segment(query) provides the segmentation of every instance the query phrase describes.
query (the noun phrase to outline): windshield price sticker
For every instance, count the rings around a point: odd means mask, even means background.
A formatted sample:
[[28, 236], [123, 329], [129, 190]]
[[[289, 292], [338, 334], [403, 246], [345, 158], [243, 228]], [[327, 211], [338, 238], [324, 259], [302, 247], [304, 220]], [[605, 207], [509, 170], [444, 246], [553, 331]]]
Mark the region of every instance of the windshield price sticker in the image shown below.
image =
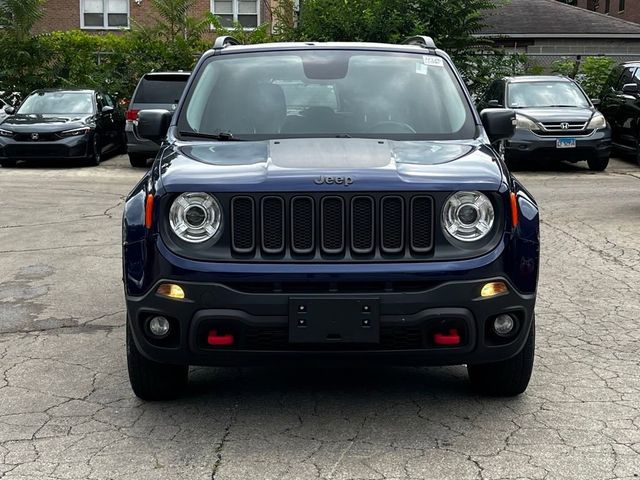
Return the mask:
[[423, 58], [423, 63], [428, 66], [439, 67], [443, 67], [444, 65], [443, 59], [441, 57], [424, 55]]

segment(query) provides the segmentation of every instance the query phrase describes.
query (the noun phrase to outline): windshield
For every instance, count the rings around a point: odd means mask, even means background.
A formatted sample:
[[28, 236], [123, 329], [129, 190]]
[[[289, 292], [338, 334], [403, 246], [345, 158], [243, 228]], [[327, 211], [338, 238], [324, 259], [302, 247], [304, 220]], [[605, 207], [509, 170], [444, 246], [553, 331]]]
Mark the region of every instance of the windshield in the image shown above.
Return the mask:
[[573, 107], [586, 108], [590, 107], [589, 101], [585, 95], [578, 86], [571, 82], [565, 81], [537, 81], [535, 82], [519, 82], [510, 84], [508, 90], [508, 107], [513, 108], [542, 107]]
[[200, 70], [178, 119], [178, 128], [182, 135], [231, 133], [234, 138], [253, 139], [295, 137], [351, 136], [371, 138], [410, 139], [450, 139], [473, 138], [475, 131], [474, 119], [460, 86], [449, 66], [441, 57], [403, 53], [321, 50], [290, 52], [265, 52], [258, 54], [227, 55], [212, 57]]
[[31, 95], [26, 99], [20, 107], [17, 113], [22, 114], [36, 114], [40, 115], [53, 114], [70, 115], [68, 114], [89, 115], [93, 114], [93, 107], [92, 94], [84, 92], [40, 92]]

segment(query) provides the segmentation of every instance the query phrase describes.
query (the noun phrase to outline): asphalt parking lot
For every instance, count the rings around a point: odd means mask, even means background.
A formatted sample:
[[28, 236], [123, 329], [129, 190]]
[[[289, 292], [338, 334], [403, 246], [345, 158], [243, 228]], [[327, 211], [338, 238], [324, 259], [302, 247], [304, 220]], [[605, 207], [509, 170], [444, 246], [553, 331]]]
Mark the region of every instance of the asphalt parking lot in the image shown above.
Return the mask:
[[593, 174], [585, 166], [563, 165], [516, 173], [541, 203], [543, 256], [537, 312], [538, 338], [535, 374], [526, 394], [516, 399], [489, 399], [476, 396], [467, 385], [465, 368], [308, 369], [292, 368], [194, 369], [189, 395], [171, 403], [145, 403], [135, 398], [128, 385], [124, 347], [124, 306], [121, 281], [120, 226], [123, 198], [144, 172], [130, 168], [126, 157], [115, 157], [94, 168], [22, 166], [0, 170], [0, 470], [2, 479], [456, 479], [636, 479], [640, 474], [640, 168], [630, 161], [614, 160], [605, 173]]

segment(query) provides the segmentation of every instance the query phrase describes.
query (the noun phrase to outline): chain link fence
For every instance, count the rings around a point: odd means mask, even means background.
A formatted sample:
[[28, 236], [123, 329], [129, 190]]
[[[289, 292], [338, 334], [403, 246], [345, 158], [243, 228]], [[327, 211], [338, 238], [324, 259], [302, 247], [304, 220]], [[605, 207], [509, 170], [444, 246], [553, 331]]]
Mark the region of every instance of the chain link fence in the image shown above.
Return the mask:
[[560, 61], [571, 61], [579, 65], [586, 57], [604, 57], [610, 59], [616, 63], [622, 63], [632, 61], [640, 61], [640, 54], [630, 54], [630, 53], [591, 55], [585, 54], [569, 54], [529, 53], [521, 54], [526, 58], [528, 69], [541, 70], [545, 73], [551, 73], [556, 63]]

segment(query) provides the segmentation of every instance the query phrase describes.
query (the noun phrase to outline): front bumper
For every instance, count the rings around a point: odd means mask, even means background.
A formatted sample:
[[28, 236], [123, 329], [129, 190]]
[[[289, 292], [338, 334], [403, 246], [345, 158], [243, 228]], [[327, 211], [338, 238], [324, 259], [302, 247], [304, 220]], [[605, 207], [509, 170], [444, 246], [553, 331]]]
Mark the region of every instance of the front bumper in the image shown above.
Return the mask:
[[91, 155], [91, 144], [89, 135], [82, 135], [84, 136], [71, 137], [54, 141], [16, 141], [10, 138], [2, 137], [0, 140], [0, 160], [45, 160], [68, 159], [84, 159]]
[[[535, 158], [540, 160], [544, 158], [573, 161], [578, 161], [599, 158], [608, 158], [611, 152], [611, 131], [609, 127], [605, 129], [595, 130], [590, 135], [578, 136], [570, 134], [554, 136], [548, 135], [542, 136], [536, 134], [529, 130], [517, 129], [515, 135], [505, 142], [505, 149], [506, 158], [512, 160]], [[556, 142], [558, 138], [576, 138], [576, 148], [556, 148]]]
[[[330, 361], [379, 361], [396, 364], [441, 365], [494, 362], [512, 357], [523, 347], [532, 322], [536, 295], [519, 293], [503, 276], [479, 279], [416, 284], [411, 288], [389, 285], [390, 291], [358, 284], [342, 284], [329, 287], [331, 291], [320, 293], [318, 284], [311, 283], [286, 286], [265, 283], [258, 289], [250, 283], [219, 283], [166, 281], [178, 283], [185, 289], [187, 300], [173, 300], [156, 294], [157, 284], [144, 296], [127, 296], [128, 317], [136, 344], [141, 352], [150, 359], [163, 363], [220, 366], [260, 364], [271, 361], [286, 361], [291, 358]], [[339, 343], [299, 344], [289, 343], [290, 301], [300, 299], [345, 299], [376, 302], [379, 306], [380, 342], [371, 344], [345, 344]], [[510, 313], [517, 318], [517, 333], [507, 341], [496, 337], [491, 330], [490, 321], [500, 313]], [[149, 318], [160, 314], [170, 319], [173, 334], [167, 339], [154, 341], [145, 328]], [[463, 338], [459, 345], [445, 346], [433, 344], [434, 333], [456, 328]], [[486, 282], [500, 280], [508, 284], [510, 292], [491, 298], [480, 298], [480, 290]], [[210, 347], [206, 340], [210, 329], [234, 334], [234, 345]]]

